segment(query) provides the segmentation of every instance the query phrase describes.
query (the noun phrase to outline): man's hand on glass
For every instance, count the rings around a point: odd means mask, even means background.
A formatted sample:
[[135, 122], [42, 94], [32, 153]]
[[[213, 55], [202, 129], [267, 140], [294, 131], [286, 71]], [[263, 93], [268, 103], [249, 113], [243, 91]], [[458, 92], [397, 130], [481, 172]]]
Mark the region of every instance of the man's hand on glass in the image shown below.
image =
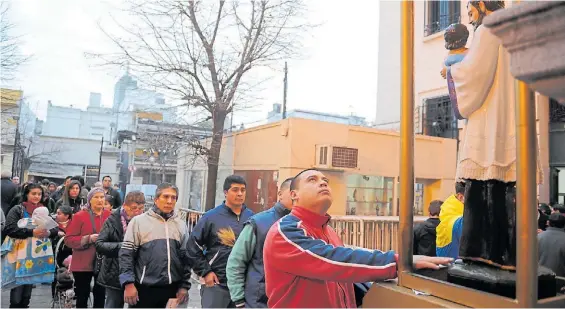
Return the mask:
[[453, 258], [439, 257], [434, 257], [419, 255], [414, 255], [413, 258], [413, 268], [416, 269], [440, 269], [440, 265], [446, 265], [453, 262]]

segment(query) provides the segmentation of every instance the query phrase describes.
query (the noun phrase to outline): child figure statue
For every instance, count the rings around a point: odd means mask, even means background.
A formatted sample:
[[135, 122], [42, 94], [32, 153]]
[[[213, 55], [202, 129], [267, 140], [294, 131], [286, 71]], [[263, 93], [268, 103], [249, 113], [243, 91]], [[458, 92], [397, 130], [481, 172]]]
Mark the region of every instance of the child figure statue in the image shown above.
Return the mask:
[[451, 67], [453, 64], [461, 62], [467, 53], [468, 49], [466, 46], [469, 35], [469, 31], [465, 25], [458, 23], [452, 24], [446, 28], [444, 35], [445, 44], [445, 48], [449, 50], [448, 55], [445, 60], [444, 64], [446, 68]]

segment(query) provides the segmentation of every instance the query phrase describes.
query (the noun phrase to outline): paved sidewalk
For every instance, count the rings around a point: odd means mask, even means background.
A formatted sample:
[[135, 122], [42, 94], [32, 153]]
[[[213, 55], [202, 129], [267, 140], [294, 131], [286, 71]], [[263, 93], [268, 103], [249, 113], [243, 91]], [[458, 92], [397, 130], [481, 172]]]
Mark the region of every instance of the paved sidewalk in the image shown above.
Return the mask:
[[[33, 289], [31, 301], [30, 308], [51, 308], [51, 303], [52, 299], [51, 294], [51, 285], [38, 285]], [[193, 284], [189, 293], [189, 299], [188, 306], [183, 308], [201, 308], [200, 294], [198, 288], [198, 284]], [[1, 290], [1, 303], [0, 308], [9, 308], [9, 300], [10, 290]]]

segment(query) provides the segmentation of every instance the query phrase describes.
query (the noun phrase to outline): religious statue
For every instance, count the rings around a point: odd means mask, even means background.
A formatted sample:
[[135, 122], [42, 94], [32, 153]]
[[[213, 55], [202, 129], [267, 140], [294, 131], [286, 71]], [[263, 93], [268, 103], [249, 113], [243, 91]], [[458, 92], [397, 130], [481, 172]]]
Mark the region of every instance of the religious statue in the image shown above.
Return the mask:
[[[445, 63], [441, 74], [446, 77], [453, 109], [457, 118], [468, 120], [461, 144], [457, 169], [456, 180], [465, 183], [463, 223], [459, 251], [459, 256], [465, 264], [452, 267], [448, 273], [448, 281], [480, 289], [485, 289], [484, 278], [491, 278], [494, 283], [489, 291], [494, 293], [505, 289], [498, 286], [501, 275], [506, 282], [515, 280], [516, 258], [516, 216], [515, 212], [516, 160], [515, 82], [510, 72], [509, 56], [498, 38], [487, 28], [481, 25], [483, 18], [495, 11], [505, 7], [505, 1], [468, 1], [467, 8], [470, 21], [474, 28], [473, 40], [469, 49], [459, 62]], [[446, 34], [446, 46], [450, 51], [459, 50], [459, 55], [463, 54], [465, 31], [459, 26], [453, 25]], [[541, 180], [538, 165], [538, 181]]]

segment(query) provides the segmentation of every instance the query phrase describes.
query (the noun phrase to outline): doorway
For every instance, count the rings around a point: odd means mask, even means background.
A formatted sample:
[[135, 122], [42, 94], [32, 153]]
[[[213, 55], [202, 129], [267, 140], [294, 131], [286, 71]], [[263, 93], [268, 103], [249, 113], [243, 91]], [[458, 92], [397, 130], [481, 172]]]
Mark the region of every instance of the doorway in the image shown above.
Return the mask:
[[550, 180], [550, 203], [556, 203], [565, 204], [565, 143], [562, 141], [565, 141], [565, 106], [558, 103], [554, 99], [550, 99], [549, 118], [549, 148]]
[[565, 204], [565, 167], [555, 167], [551, 169], [551, 203]]

